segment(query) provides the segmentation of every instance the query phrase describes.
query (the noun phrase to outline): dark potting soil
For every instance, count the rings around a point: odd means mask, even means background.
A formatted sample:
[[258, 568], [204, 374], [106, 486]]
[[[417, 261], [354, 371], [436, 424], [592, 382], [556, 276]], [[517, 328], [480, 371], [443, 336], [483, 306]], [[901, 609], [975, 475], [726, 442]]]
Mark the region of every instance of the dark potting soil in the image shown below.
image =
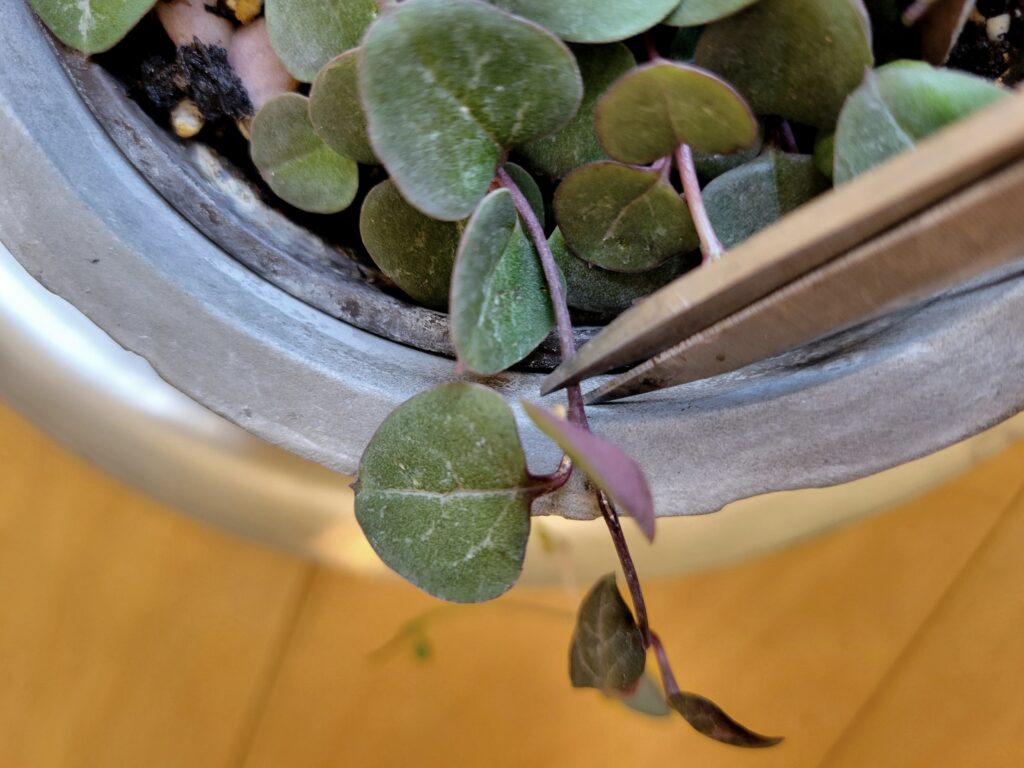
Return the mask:
[[[1014, 85], [1024, 79], [1024, 0], [978, 0], [975, 13], [968, 22], [949, 59], [948, 66], [966, 71], [1001, 82], [1006, 85]], [[986, 21], [1008, 13], [1011, 27], [1005, 36], [994, 41], [989, 38]]]

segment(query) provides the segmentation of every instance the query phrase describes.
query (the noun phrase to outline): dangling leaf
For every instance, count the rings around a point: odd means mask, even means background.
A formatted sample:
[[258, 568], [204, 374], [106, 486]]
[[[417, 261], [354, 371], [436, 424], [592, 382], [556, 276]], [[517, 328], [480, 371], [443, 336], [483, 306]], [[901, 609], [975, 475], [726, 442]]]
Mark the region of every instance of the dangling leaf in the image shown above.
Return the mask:
[[653, 540], [655, 532], [655, 513], [653, 499], [645, 475], [638, 465], [618, 446], [537, 406], [523, 401], [524, 411], [536, 425], [564, 451], [595, 485], [608, 495], [621, 512], [632, 517], [648, 539]]
[[474, 383], [444, 384], [407, 401], [387, 417], [371, 440], [361, 459], [355, 499], [356, 518], [374, 549], [387, 565], [418, 587], [441, 599], [457, 602], [478, 602], [498, 597], [515, 583], [521, 571], [530, 525], [531, 494], [525, 458], [511, 411], [498, 394]]
[[100, 53], [109, 49], [122, 39], [155, 4], [155, 0], [28, 0], [31, 6], [50, 30], [64, 43], [86, 54]]
[[378, 0], [265, 0], [265, 14], [272, 47], [290, 73], [297, 79], [304, 82], [312, 82], [319, 70], [333, 58], [358, 46], [365, 30], [378, 15]]
[[688, 144], [696, 151], [722, 153], [734, 152], [749, 146], [757, 137], [757, 123], [745, 101], [731, 86], [714, 75], [699, 68], [679, 63], [660, 61], [633, 70], [617, 80], [600, 99], [595, 110], [597, 131], [602, 145], [610, 156], [625, 163], [646, 164], [673, 153], [680, 144]]
[[847, 96], [862, 80], [864, 69], [872, 65], [870, 28], [862, 0], [761, 0], [744, 11], [710, 25], [705, 30], [698, 45], [696, 63], [721, 75], [746, 97], [756, 114], [775, 115], [821, 128], [832, 127]]
[[649, 674], [643, 674], [638, 682], [635, 691], [629, 693], [616, 691], [610, 694], [612, 698], [620, 702], [630, 710], [651, 717], [667, 717], [671, 711], [661, 690]]
[[445, 310], [448, 306], [451, 277], [459, 242], [465, 223], [440, 222], [429, 218], [408, 204], [391, 181], [385, 180], [372, 189], [364, 201], [360, 216], [360, 232], [363, 243], [374, 262], [395, 284], [416, 301], [434, 309]]
[[565, 178], [556, 192], [554, 202], [555, 214], [565, 240], [572, 252], [589, 262], [605, 269], [621, 272], [643, 272], [665, 263], [668, 259], [697, 247], [698, 239], [688, 208], [676, 191], [660, 173], [609, 162], [599, 162], [578, 169]]
[[704, 189], [704, 201], [714, 230], [727, 248], [733, 247], [827, 189], [829, 185], [828, 180], [819, 173], [811, 156], [788, 154], [772, 149], [753, 161], [718, 177]]
[[680, 256], [673, 257], [660, 267], [640, 273], [627, 273], [613, 272], [596, 267], [572, 254], [566, 245], [560, 230], [556, 229], [548, 240], [555, 260], [565, 278], [567, 303], [572, 307], [603, 316], [614, 316], [627, 309], [635, 302], [662, 287], [686, 270], [686, 260]]
[[576, 627], [570, 646], [570, 678], [575, 688], [594, 688], [607, 692], [632, 692], [643, 674], [646, 660], [645, 648], [641, 632], [616, 586], [614, 574], [609, 574], [598, 581], [585, 598], [579, 610]]
[[713, 702], [706, 698], [692, 693], [678, 692], [670, 696], [668, 702], [693, 728], [702, 734], [717, 741], [734, 746], [748, 748], [764, 748], [776, 745], [782, 741], [782, 737], [766, 737], [751, 731], [734, 720]]
[[634, 56], [624, 44], [614, 44], [603, 46], [577, 46], [573, 50], [581, 72], [584, 88], [583, 101], [577, 113], [564, 128], [549, 136], [519, 146], [519, 152], [533, 169], [551, 178], [560, 179], [579, 166], [607, 158], [598, 140], [594, 123], [594, 108], [599, 98], [615, 80], [635, 66]]
[[310, 93], [310, 118], [317, 133], [332, 149], [361, 163], [370, 165], [379, 164], [368, 138], [365, 115], [358, 89], [358, 65], [360, 54], [359, 49], [354, 49], [335, 58], [322, 68], [314, 80]]
[[708, 24], [733, 14], [753, 4], [756, 0], [682, 0], [680, 6], [665, 19], [664, 23], [671, 26], [688, 27], [694, 27]]
[[632, 37], [657, 25], [672, 9], [679, 0], [491, 0], [489, 1], [516, 14], [533, 20], [568, 41], [583, 43], [595, 43], [619, 41]]
[[360, 71], [360, 90], [366, 108], [371, 141], [377, 154], [408, 201], [434, 219], [457, 220], [467, 217], [487, 192], [504, 150], [559, 130], [576, 112], [582, 97], [582, 81], [571, 52], [557, 38], [533, 24], [475, 0], [408, 0], [390, 7], [366, 34]]
[[460, 244], [452, 280], [450, 319], [452, 338], [460, 362], [474, 372], [485, 375], [498, 373], [523, 359], [543, 341], [554, 326], [554, 314], [539, 258], [522, 227], [509, 190], [500, 189], [489, 194], [481, 203], [467, 225]]
[[861, 87], [851, 96], [843, 110], [835, 136], [835, 182], [840, 184], [874, 167], [894, 155], [913, 147], [915, 143], [941, 128], [1006, 97], [1009, 92], [987, 80], [956, 71], [933, 68], [922, 62], [899, 61], [887, 65], [867, 74]]
[[272, 98], [253, 119], [250, 151], [254, 163], [273, 192], [286, 202], [303, 210], [315, 213], [334, 213], [345, 209], [351, 204], [358, 189], [358, 167], [353, 160], [335, 152], [316, 134], [310, 121], [308, 98], [292, 93]]

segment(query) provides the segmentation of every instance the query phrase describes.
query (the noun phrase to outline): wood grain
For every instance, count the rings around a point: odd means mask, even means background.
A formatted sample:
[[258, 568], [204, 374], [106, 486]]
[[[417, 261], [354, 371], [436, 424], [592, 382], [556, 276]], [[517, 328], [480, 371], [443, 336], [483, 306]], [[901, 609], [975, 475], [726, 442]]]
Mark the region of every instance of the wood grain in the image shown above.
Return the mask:
[[426, 622], [432, 653], [428, 661], [418, 660], [408, 639], [388, 658], [369, 664], [370, 654], [412, 618], [437, 609], [435, 602], [400, 584], [369, 584], [341, 574], [319, 573], [246, 763], [249, 768], [300, 766], [524, 766], [664, 765], [804, 767], [816, 765], [877, 685], [968, 560], [1006, 504], [1018, 481], [1013, 463], [1024, 459], [1024, 445], [995, 462], [901, 509], [771, 557], [726, 570], [651, 584], [650, 608], [686, 687], [705, 692], [755, 729], [788, 736], [784, 746], [753, 755], [705, 741], [676, 720], [644, 720], [591, 693], [572, 691], [566, 681], [566, 654], [576, 600], [556, 590], [520, 590], [490, 606], [442, 609]]
[[300, 594], [307, 565], [208, 530], [108, 479], [93, 467], [62, 453], [8, 411], [0, 407], [0, 622], [0, 766], [15, 768], [225, 767], [242, 746], [260, 691], [278, 655]]
[[565, 678], [567, 646], [578, 595], [555, 589], [519, 589], [495, 604], [473, 607], [444, 606], [400, 582], [322, 571], [209, 530], [151, 503], [62, 451], [0, 407], [0, 674], [0, 766], [15, 768], [374, 766], [577, 766], [688, 763], [702, 768], [896, 766], [1016, 768], [1021, 727], [1019, 641], [1024, 625], [1019, 550], [1024, 534], [1024, 503], [1001, 517], [1020, 485], [1024, 443], [910, 504], [774, 555], [723, 570], [650, 583], [649, 603], [684, 685], [706, 693], [753, 727], [788, 736], [783, 747], [752, 755], [707, 742], [677, 720], [647, 720], [589, 692], [572, 691]]

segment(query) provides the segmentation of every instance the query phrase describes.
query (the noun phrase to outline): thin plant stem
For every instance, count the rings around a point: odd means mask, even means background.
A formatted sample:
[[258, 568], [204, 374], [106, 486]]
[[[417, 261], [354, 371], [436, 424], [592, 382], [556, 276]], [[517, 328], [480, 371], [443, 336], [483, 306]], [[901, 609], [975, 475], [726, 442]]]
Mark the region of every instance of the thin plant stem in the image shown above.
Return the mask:
[[907, 26], [911, 26], [915, 24], [929, 12], [938, 0], [916, 0], [907, 7], [902, 16], [903, 23]]
[[636, 614], [638, 624], [646, 646], [650, 646], [653, 636], [650, 628], [645, 599], [641, 587], [636, 568], [623, 533], [619, 517], [613, 505], [603, 492], [598, 492], [598, 498], [599, 506], [611, 536], [630, 591]]
[[659, 667], [666, 697], [671, 698], [673, 695], [681, 692], [668, 659], [664, 646], [660, 638], [653, 630], [650, 634], [650, 644], [654, 651]]
[[704, 263], [720, 258], [726, 250], [715, 233], [705, 207], [695, 167], [691, 148], [684, 144], [677, 147], [676, 160], [686, 201], [699, 237]]
[[[497, 174], [500, 184], [511, 193], [516, 207], [538, 252], [553, 301], [563, 360], [575, 355], [575, 340], [560, 276], [541, 224], [525, 196], [503, 168], [499, 168]], [[637, 621], [646, 648], [654, 647], [667, 694], [671, 695], [679, 690], [660, 639], [650, 626], [646, 603], [637, 571], [621, 526], [620, 516], [614, 506], [603, 492], [597, 492], [597, 500], [617, 553], [630, 592]], [[579, 427], [590, 430], [579, 385], [567, 387], [569, 402], [569, 416]], [[566, 458], [558, 469], [564, 469]]]
[[[560, 275], [541, 223], [537, 217], [525, 196], [503, 167], [498, 168], [497, 177], [501, 185], [511, 193], [517, 211], [524, 222], [528, 233], [538, 252], [553, 304], [562, 360], [567, 360], [575, 355], [576, 349], [572, 326]], [[568, 411], [569, 420], [581, 427], [589, 429], [581, 391], [578, 385], [567, 387]]]

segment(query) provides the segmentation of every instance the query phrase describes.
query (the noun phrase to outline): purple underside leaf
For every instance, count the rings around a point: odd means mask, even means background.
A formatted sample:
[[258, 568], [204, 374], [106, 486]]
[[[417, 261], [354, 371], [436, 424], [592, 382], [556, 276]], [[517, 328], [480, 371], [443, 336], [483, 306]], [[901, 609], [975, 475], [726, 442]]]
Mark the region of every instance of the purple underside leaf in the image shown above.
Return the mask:
[[575, 464], [603, 491], [607, 494], [623, 513], [632, 516], [648, 539], [653, 540], [655, 532], [655, 511], [651, 491], [642, 470], [622, 449], [610, 442], [545, 410], [524, 401], [522, 405], [526, 413], [537, 426], [572, 458]]
[[776, 745], [782, 741], [782, 737], [768, 737], [756, 733], [735, 721], [716, 704], [703, 696], [684, 692], [677, 692], [670, 696], [668, 702], [693, 728], [702, 734], [717, 741], [734, 746], [748, 748], [764, 748]]

